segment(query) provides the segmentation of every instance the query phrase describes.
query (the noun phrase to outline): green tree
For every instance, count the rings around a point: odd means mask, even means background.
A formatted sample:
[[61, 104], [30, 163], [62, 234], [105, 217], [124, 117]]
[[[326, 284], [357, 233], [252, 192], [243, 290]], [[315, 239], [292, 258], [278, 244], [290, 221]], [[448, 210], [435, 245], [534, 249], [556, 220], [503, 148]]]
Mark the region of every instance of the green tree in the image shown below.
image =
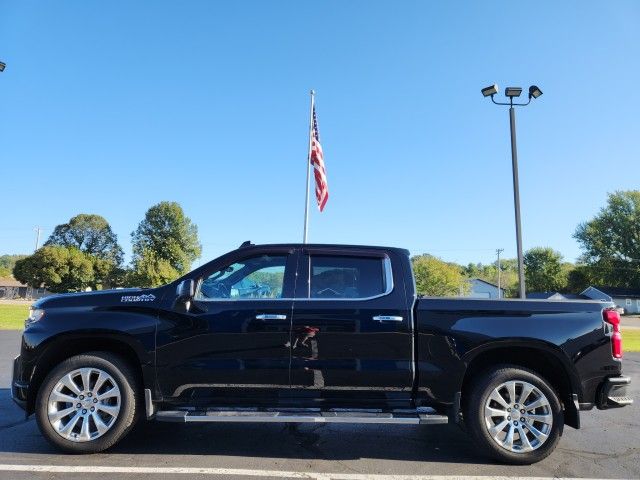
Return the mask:
[[179, 277], [180, 273], [165, 259], [158, 258], [154, 251], [145, 248], [135, 259], [132, 268], [128, 274], [126, 283], [131, 286], [146, 287], [153, 287], [169, 283]]
[[280, 297], [282, 293], [282, 288], [284, 281], [284, 272], [274, 272], [266, 271], [262, 270], [251, 273], [247, 278], [257, 283], [262, 285], [266, 285], [270, 287], [271, 296], [274, 298]]
[[115, 266], [121, 265], [123, 258], [123, 251], [117, 241], [117, 236], [112, 230], [108, 222], [101, 216], [93, 214], [80, 214], [72, 218], [67, 223], [56, 226], [53, 232], [48, 239], [45, 245], [49, 246], [56, 245], [67, 247], [74, 247], [83, 252], [101, 259], [110, 261]]
[[446, 296], [459, 295], [461, 291], [467, 288], [466, 283], [459, 265], [444, 262], [440, 259], [430, 255], [426, 254], [411, 258], [416, 282], [417, 291], [419, 295], [434, 296]]
[[14, 266], [17, 261], [27, 257], [27, 255], [2, 255], [0, 258], [0, 277], [7, 277], [11, 276]]
[[13, 272], [16, 279], [35, 288], [46, 287], [49, 291], [61, 293], [77, 291], [85, 289], [86, 287], [97, 288], [104, 282], [111, 269], [111, 263], [85, 253], [74, 247], [52, 246], [43, 246], [32, 255], [16, 262]]
[[578, 226], [574, 236], [581, 246], [583, 250], [581, 261], [588, 266], [590, 276], [598, 282], [609, 286], [633, 288], [640, 288], [640, 190], [620, 191], [608, 195], [607, 203], [593, 219]]
[[579, 264], [574, 266], [568, 273], [567, 278], [567, 291], [573, 293], [580, 293], [590, 286], [596, 284], [603, 284], [598, 278], [594, 276], [595, 271], [588, 265], [583, 264]]
[[524, 254], [525, 275], [525, 280], [528, 291], [565, 291], [567, 284], [567, 271], [562, 262], [563, 257], [559, 252], [547, 247], [536, 247], [529, 250]]
[[183, 274], [188, 272], [193, 261], [200, 256], [201, 246], [198, 239], [197, 228], [185, 214], [179, 204], [175, 202], [162, 202], [153, 206], [147, 211], [143, 220], [132, 234], [133, 252], [133, 273], [131, 278], [140, 285], [149, 286], [157, 286], [173, 280]]
[[519, 292], [518, 263], [516, 258], [506, 258], [501, 260], [501, 287], [505, 289], [505, 297], [510, 298], [514, 298], [518, 296]]

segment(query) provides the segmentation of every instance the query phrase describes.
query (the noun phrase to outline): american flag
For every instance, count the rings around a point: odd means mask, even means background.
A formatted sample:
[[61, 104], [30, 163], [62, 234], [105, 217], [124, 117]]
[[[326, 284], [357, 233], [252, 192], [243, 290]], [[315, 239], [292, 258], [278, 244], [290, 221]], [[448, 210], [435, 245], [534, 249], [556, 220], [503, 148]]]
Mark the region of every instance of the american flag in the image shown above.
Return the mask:
[[319, 137], [315, 105], [313, 107], [313, 125], [311, 143], [311, 149], [310, 160], [311, 164], [314, 169], [314, 174], [316, 187], [315, 189], [318, 207], [321, 212], [323, 211], [329, 197], [326, 173], [323, 157], [323, 153]]

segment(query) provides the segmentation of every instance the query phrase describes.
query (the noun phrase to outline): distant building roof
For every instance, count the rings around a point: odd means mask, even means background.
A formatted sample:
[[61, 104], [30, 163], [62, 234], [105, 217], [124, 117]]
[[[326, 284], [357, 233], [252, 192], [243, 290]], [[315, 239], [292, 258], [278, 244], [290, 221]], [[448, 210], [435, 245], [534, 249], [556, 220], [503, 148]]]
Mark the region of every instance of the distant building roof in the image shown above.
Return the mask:
[[575, 300], [587, 300], [590, 298], [586, 296], [587, 295], [568, 293], [564, 293], [562, 294], [566, 299]]
[[[640, 298], [640, 289], [625, 288], [602, 286], [592, 286], [591, 288], [595, 289], [613, 298]], [[584, 294], [588, 289], [581, 293]]]
[[[475, 282], [473, 281], [481, 282], [485, 284], [489, 285], [496, 288], [497, 290], [498, 286], [492, 283], [482, 279], [478, 278], [471, 278], [467, 280], [469, 281], [467, 282]], [[504, 290], [504, 288], [500, 286], [501, 290]]]
[[640, 299], [640, 289], [635, 289], [612, 287], [608, 287], [604, 286], [600, 287], [590, 286], [580, 294], [596, 300], [600, 300], [611, 301], [615, 298], [636, 299]]
[[7, 277], [2, 277], [4, 278], [0, 278], [0, 287], [27, 287], [27, 285], [21, 283], [13, 278]]

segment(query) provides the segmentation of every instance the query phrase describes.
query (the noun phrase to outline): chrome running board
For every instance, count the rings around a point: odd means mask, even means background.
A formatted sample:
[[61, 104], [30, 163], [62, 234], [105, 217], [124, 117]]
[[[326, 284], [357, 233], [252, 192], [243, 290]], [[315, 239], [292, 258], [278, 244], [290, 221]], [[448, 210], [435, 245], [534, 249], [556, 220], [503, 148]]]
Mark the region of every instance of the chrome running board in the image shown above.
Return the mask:
[[155, 416], [157, 421], [186, 423], [197, 422], [246, 422], [281, 423], [346, 423], [369, 424], [403, 424], [407, 425], [426, 424], [448, 424], [448, 416], [438, 414], [431, 408], [420, 408], [415, 410], [397, 410], [386, 412], [375, 410], [354, 410], [344, 409], [322, 410], [313, 409], [273, 410], [246, 409], [234, 410], [213, 409], [203, 410], [172, 410], [158, 411]]

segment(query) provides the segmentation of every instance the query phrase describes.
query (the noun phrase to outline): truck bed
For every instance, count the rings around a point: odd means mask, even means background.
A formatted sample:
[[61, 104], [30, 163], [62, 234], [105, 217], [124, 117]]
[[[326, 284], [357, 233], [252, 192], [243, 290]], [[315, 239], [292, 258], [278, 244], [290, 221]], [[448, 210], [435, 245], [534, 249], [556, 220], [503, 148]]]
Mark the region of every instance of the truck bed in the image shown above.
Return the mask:
[[[450, 398], [454, 403], [456, 393], [462, 390], [484, 364], [526, 360], [548, 369], [549, 373], [569, 381], [578, 398], [563, 399], [588, 409], [595, 404], [597, 389], [604, 371], [616, 374], [621, 371], [621, 362], [612, 358], [607, 326], [603, 320], [602, 311], [613, 306], [610, 302], [587, 300], [556, 301], [525, 299], [507, 299], [495, 300], [464, 298], [434, 298], [427, 297], [417, 299], [414, 309], [416, 336], [417, 390], [434, 399]], [[476, 371], [467, 367], [473, 363]]]

